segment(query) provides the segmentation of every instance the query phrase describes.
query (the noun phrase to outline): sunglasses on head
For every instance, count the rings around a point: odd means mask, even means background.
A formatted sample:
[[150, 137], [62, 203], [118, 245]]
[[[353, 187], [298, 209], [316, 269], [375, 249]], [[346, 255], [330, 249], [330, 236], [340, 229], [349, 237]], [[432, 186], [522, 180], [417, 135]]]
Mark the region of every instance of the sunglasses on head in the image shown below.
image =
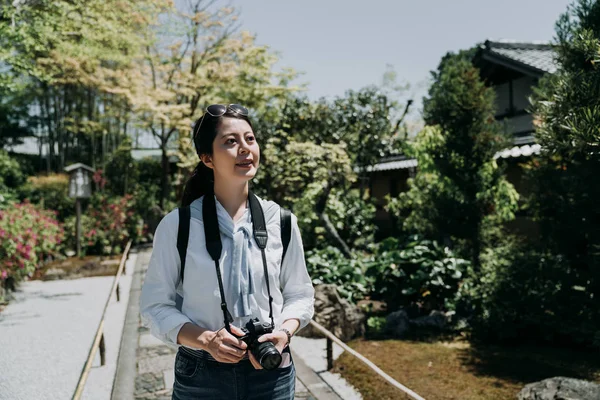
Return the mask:
[[238, 104], [231, 104], [227, 105], [221, 104], [214, 104], [207, 107], [198, 127], [194, 134], [194, 138], [200, 130], [204, 117], [208, 114], [213, 117], [221, 117], [229, 110], [233, 112], [247, 117], [249, 113], [248, 109]]

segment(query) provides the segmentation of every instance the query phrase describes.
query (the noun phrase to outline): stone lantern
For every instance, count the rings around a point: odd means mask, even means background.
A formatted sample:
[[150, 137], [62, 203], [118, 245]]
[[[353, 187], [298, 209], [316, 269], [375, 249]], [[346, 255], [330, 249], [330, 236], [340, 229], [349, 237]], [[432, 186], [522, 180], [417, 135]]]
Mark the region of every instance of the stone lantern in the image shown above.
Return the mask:
[[92, 176], [96, 171], [91, 167], [81, 163], [76, 163], [66, 167], [65, 171], [69, 173], [69, 197], [75, 198], [76, 204], [76, 231], [77, 257], [81, 256], [81, 204], [80, 200], [83, 198], [88, 198], [91, 196], [92, 188]]

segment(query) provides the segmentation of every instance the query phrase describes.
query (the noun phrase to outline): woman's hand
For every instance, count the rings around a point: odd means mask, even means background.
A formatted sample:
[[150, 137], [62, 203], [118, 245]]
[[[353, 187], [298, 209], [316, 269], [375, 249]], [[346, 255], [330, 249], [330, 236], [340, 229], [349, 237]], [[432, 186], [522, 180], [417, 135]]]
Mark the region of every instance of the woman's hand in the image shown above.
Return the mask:
[[[227, 363], [236, 363], [240, 361], [246, 353], [247, 345], [246, 343], [229, 333], [224, 327], [218, 331], [212, 333], [214, 334], [209, 340], [207, 344], [206, 349], [216, 361]], [[231, 331], [234, 335], [243, 336], [244, 332], [240, 329], [230, 324]]]
[[[273, 343], [275, 347], [279, 352], [281, 354], [283, 350], [288, 343], [288, 337], [286, 333], [282, 331], [277, 331], [272, 333], [261, 336], [257, 341], [261, 342], [269, 341]], [[250, 351], [249, 354], [249, 358], [251, 362], [255, 369], [262, 369], [262, 367], [258, 361], [254, 357]]]

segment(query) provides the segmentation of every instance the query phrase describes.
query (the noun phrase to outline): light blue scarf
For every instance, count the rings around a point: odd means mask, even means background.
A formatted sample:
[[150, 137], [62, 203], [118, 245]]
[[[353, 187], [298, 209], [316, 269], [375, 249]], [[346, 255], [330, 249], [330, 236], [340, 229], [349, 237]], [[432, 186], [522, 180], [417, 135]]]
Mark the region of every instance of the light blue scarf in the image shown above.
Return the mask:
[[[252, 275], [252, 266], [250, 254], [250, 249], [252, 246], [252, 236], [253, 228], [249, 211], [247, 211], [248, 216], [243, 216], [235, 228], [232, 218], [219, 218], [219, 227], [222, 234], [232, 239], [233, 243], [232, 252], [230, 256], [229, 278], [227, 286], [228, 300], [228, 307], [234, 318], [245, 317], [251, 315], [251, 296], [255, 293]], [[222, 207], [218, 202], [216, 207]]]
[[[233, 240], [231, 255], [228, 255], [229, 265], [223, 268], [224, 287], [228, 309], [234, 318], [246, 317], [251, 315], [251, 305], [255, 291], [254, 284], [252, 277], [252, 266], [250, 254], [250, 250], [253, 244], [252, 240], [253, 228], [249, 209], [247, 209], [246, 214], [241, 218], [236, 227], [232, 219], [228, 214], [224, 207], [215, 198], [219, 227], [221, 234]], [[202, 203], [199, 201], [195, 201], [190, 205], [192, 217], [202, 220]]]

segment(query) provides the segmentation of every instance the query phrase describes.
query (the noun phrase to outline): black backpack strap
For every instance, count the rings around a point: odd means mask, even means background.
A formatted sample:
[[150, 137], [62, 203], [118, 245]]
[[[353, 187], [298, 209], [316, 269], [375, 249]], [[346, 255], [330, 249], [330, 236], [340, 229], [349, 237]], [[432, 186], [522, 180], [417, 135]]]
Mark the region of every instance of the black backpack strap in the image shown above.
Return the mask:
[[221, 308], [223, 313], [226, 330], [231, 334], [230, 323], [234, 321], [234, 320], [227, 307], [219, 264], [219, 260], [222, 252], [222, 246], [218, 221], [215, 197], [213, 193], [208, 193], [203, 197], [202, 208], [202, 214], [207, 250], [214, 262], [220, 292], [221, 302]]
[[292, 223], [291, 216], [291, 211], [284, 208], [280, 208], [281, 230], [281, 238], [283, 246], [282, 261], [283, 266], [283, 260], [287, 251], [291, 237], [291, 228]]
[[253, 230], [254, 238], [257, 244], [261, 250], [264, 250], [266, 247], [268, 239], [268, 235], [267, 230], [265, 219], [262, 207], [257, 197], [250, 190], [248, 198], [253, 226]]
[[183, 282], [186, 259], [187, 250], [189, 238], [190, 218], [190, 206], [182, 207], [178, 208], [179, 214], [179, 222], [177, 240], [177, 247], [181, 263], [180, 274], [182, 283]]

